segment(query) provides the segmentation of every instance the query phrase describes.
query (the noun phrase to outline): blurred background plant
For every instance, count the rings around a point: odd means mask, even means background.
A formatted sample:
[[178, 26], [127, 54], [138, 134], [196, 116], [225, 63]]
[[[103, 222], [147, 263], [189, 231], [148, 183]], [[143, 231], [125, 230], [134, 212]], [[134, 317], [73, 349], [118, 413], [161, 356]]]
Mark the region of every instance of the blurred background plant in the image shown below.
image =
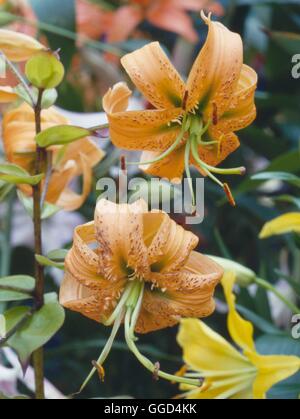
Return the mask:
[[[259, 85], [256, 98], [258, 116], [254, 124], [240, 133], [241, 148], [224, 163], [230, 167], [245, 165], [249, 174], [243, 179], [238, 179], [232, 184], [238, 207], [233, 210], [223, 199], [222, 192], [210, 182], [206, 182], [205, 205], [206, 217], [204, 223], [193, 229], [200, 238], [200, 251], [234, 260], [250, 268], [276, 288], [294, 305], [299, 305], [300, 289], [300, 231], [263, 240], [258, 237], [264, 224], [281, 214], [300, 211], [300, 150], [299, 146], [300, 134], [300, 79], [292, 76], [293, 57], [300, 52], [300, 0], [231, 0], [225, 1], [179, 0], [152, 1], [66, 0], [12, 0], [1, 2], [0, 25], [36, 36], [54, 50], [60, 49], [67, 76], [59, 90], [58, 106], [68, 111], [68, 117], [87, 126], [98, 125], [102, 122], [99, 115], [92, 113], [101, 110], [101, 98], [108, 87], [125, 78], [119, 63], [120, 56], [152, 40], [159, 40], [183, 74], [187, 74], [195, 56], [205, 39], [206, 29], [199, 17], [198, 11], [202, 8], [212, 12], [231, 29], [241, 34], [244, 42], [246, 63], [251, 65], [259, 73]], [[89, 370], [91, 360], [96, 358], [106, 339], [106, 330], [76, 314], [68, 312], [65, 326], [46, 348], [47, 365], [46, 376], [65, 394], [76, 391]], [[249, 287], [241, 287], [238, 294], [238, 309], [244, 317], [253, 322], [257, 329], [256, 343], [260, 353], [292, 354], [300, 356], [300, 344], [291, 337], [292, 315], [290, 310], [264, 288], [254, 284]], [[162, 398], [175, 396], [178, 389], [160, 381], [156, 382], [133, 361], [121, 336], [106, 366], [107, 376], [103, 385], [96, 378], [88, 386], [84, 397], [111, 397], [119, 393], [142, 398]], [[1, 208], [0, 234], [1, 256], [1, 275], [25, 273], [32, 276], [31, 227], [27, 216], [16, 203], [13, 188], [0, 183]], [[141, 349], [154, 359], [159, 359], [168, 370], [176, 371], [181, 364], [181, 351], [174, 344], [177, 328], [143, 337]], [[74, 225], [92, 219], [96, 198], [94, 191], [84, 206], [74, 215], [60, 213], [45, 225], [45, 234], [53, 242], [49, 249], [70, 245], [73, 227], [63, 229], [58, 237], [51, 236], [51, 223]], [[108, 157], [94, 171], [94, 181], [105, 175], [116, 176], [120, 154], [107, 142], [97, 139], [106, 149]], [[269, 398], [297, 398], [300, 393], [300, 373], [272, 389]], [[219, 290], [217, 312], [206, 321], [215, 330], [227, 337], [224, 298]], [[47, 285], [48, 291], [55, 290], [62, 274], [49, 269]], [[135, 106], [145, 107], [149, 106], [136, 96]], [[28, 391], [21, 382], [19, 391]], [[6, 80], [0, 80], [0, 84], [7, 85]]]

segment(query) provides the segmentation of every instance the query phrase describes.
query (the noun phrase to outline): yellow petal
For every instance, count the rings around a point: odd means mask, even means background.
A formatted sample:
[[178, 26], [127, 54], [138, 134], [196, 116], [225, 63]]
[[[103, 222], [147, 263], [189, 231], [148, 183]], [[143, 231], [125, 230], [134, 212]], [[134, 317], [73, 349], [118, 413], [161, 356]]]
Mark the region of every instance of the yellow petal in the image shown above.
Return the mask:
[[249, 322], [243, 319], [236, 310], [235, 305], [236, 298], [233, 292], [233, 288], [235, 283], [235, 274], [226, 272], [222, 280], [222, 283], [227, 303], [229, 308], [228, 321], [228, 328], [231, 336], [234, 341], [246, 354], [255, 352], [255, 346], [253, 338], [253, 325]]
[[110, 315], [114, 308], [119, 298], [124, 287], [123, 281], [113, 283], [105, 279], [98, 274], [98, 259], [97, 250], [92, 250], [90, 246], [96, 243], [94, 223], [89, 223], [75, 228], [73, 246], [67, 256], [65, 264], [65, 277], [60, 290], [60, 303], [67, 308], [77, 311], [90, 318], [99, 322]]
[[0, 103], [7, 103], [14, 102], [18, 97], [18, 95], [14, 93], [13, 89], [11, 87], [7, 86], [0, 86]]
[[30, 58], [36, 53], [46, 48], [33, 38], [25, 34], [5, 29], [0, 29], [0, 51], [3, 52], [8, 59], [14, 62], [26, 61]]
[[181, 106], [185, 91], [185, 86], [183, 80], [166, 55], [160, 46], [158, 42], [153, 42], [131, 53], [124, 56], [121, 60], [122, 64], [132, 81], [151, 104], [157, 108], [162, 109], [175, 108]]
[[199, 105], [199, 110], [203, 112], [208, 119], [212, 117], [213, 113], [213, 106], [216, 106], [218, 115], [220, 118], [228, 107], [236, 89], [240, 75], [243, 62], [243, 48], [242, 41], [239, 35], [228, 30], [225, 26], [218, 22], [214, 22], [202, 13], [202, 16], [209, 28], [207, 39], [202, 49], [193, 66], [187, 82], [187, 90], [189, 93], [187, 108], [191, 109]]
[[265, 224], [260, 234], [260, 238], [263, 239], [276, 235], [286, 234], [292, 232], [300, 233], [300, 213], [288, 213], [277, 218]]
[[179, 123], [170, 123], [179, 117], [183, 111], [179, 108], [164, 110], [126, 111], [128, 104], [128, 96], [131, 92], [124, 83], [119, 83], [108, 91], [103, 100], [103, 107], [108, 116], [110, 127], [110, 137], [115, 146], [121, 148], [129, 150], [135, 150], [164, 151], [173, 144], [180, 131]]
[[139, 169], [150, 175], [155, 176], [162, 178], [165, 178], [174, 183], [178, 183], [182, 178], [184, 170], [185, 165], [184, 161], [185, 147], [180, 147], [169, 155], [169, 156], [155, 163], [147, 165], [141, 163], [151, 161], [152, 161], [158, 157], [162, 152], [158, 152], [144, 151], [141, 156], [141, 162]]
[[300, 369], [300, 358], [293, 356], [274, 355], [266, 356], [262, 356], [255, 354], [251, 354], [249, 357], [258, 370], [258, 374], [253, 386], [254, 398], [258, 399], [262, 399], [266, 398], [266, 393], [276, 384], [280, 382], [297, 373]]
[[251, 363], [221, 336], [215, 332], [201, 321], [196, 319], [183, 319], [181, 322], [178, 337], [178, 343], [183, 349], [184, 360], [189, 367], [195, 371], [198, 371], [206, 377], [231, 377], [248, 371], [251, 367]]
[[238, 84], [228, 108], [218, 122], [218, 123], [214, 129], [218, 132], [226, 133], [236, 131], [244, 128], [251, 124], [254, 120], [256, 118], [255, 93], [257, 85], [257, 73], [251, 68], [246, 65], [243, 65], [242, 70]]
[[102, 274], [113, 281], [121, 279], [130, 275], [134, 274], [138, 277], [144, 278], [149, 272], [147, 248], [144, 243], [143, 238], [143, 214], [148, 211], [146, 203], [141, 200], [130, 205], [124, 204], [118, 205], [105, 200], [100, 200], [96, 207], [95, 215], [96, 237], [100, 246], [99, 251], [99, 269]]

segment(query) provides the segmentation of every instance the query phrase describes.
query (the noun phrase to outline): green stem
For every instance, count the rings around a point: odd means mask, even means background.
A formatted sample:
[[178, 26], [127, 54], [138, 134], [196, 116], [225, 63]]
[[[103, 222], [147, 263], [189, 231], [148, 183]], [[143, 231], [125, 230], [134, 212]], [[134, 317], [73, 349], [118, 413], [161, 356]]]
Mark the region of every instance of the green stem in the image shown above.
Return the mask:
[[275, 286], [265, 280], [260, 278], [256, 278], [254, 281], [257, 285], [263, 288], [268, 291], [270, 291], [275, 295], [295, 314], [300, 314], [300, 308], [299, 308], [291, 302], [286, 299], [276, 288]]
[[[124, 307], [123, 309], [119, 314], [114, 323], [111, 334], [108, 340], [107, 341], [105, 346], [102, 351], [100, 356], [97, 361], [98, 366], [99, 364], [101, 367], [107, 358], [112, 348], [115, 339], [123, 320], [124, 316]], [[81, 387], [78, 394], [82, 392], [93, 376], [96, 373], [97, 369], [93, 368]]]
[[189, 140], [186, 145], [185, 152], [185, 171], [187, 176], [188, 182], [189, 187], [192, 199], [192, 211], [193, 213], [196, 207], [196, 203], [194, 191], [193, 187], [193, 183], [191, 174], [190, 169], [190, 161], [191, 145], [190, 140]]
[[170, 155], [173, 151], [175, 151], [177, 147], [178, 147], [184, 136], [186, 131], [185, 126], [183, 123], [183, 128], [173, 144], [164, 152], [156, 158], [152, 160], [143, 162], [130, 162], [126, 164], [131, 165], [140, 165], [140, 166], [158, 163], [159, 162]]
[[223, 188], [224, 186], [222, 182], [218, 179], [205, 167], [204, 163], [200, 158], [198, 154], [198, 143], [196, 137], [191, 143], [192, 154], [196, 162], [207, 176], [210, 178], [221, 187]]

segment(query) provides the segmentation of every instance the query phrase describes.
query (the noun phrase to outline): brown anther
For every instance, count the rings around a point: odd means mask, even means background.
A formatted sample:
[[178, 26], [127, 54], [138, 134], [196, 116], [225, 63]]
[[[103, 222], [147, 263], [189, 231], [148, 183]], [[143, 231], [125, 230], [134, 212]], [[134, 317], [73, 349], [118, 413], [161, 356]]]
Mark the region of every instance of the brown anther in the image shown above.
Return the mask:
[[218, 110], [217, 106], [215, 102], [213, 102], [213, 112], [212, 119], [213, 125], [217, 125], [218, 123]]
[[231, 206], [236, 207], [236, 203], [230, 188], [228, 184], [226, 183], [224, 183], [223, 186], [223, 188], [227, 197], [228, 200]]
[[104, 382], [105, 378], [105, 371], [102, 365], [99, 365], [96, 361], [92, 361], [92, 363], [93, 367], [97, 370], [99, 377], [102, 382]]
[[153, 372], [153, 379], [156, 381], [160, 380], [159, 379], [160, 364], [161, 363], [157, 362], [154, 364], [155, 368]]
[[188, 98], [189, 96], [189, 92], [186, 90], [184, 94], [182, 105], [183, 110], [186, 110]]
[[123, 154], [120, 158], [121, 169], [122, 171], [126, 171], [126, 165], [127, 167], [126, 162], [126, 158]]

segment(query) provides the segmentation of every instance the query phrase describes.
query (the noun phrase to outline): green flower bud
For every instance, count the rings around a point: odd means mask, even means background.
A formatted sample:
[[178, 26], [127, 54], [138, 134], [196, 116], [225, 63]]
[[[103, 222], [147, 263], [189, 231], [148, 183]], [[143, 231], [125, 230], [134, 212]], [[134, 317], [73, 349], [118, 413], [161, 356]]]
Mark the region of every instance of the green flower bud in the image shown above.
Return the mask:
[[255, 283], [256, 277], [256, 276], [255, 272], [248, 268], [238, 263], [228, 259], [220, 258], [222, 257], [212, 256], [208, 255], [208, 257], [215, 261], [217, 263], [221, 266], [222, 266], [226, 273], [227, 272], [232, 272], [236, 274], [236, 283], [243, 287], [247, 287], [252, 284]]
[[46, 51], [37, 54], [30, 59], [26, 64], [25, 73], [27, 78], [32, 85], [40, 89], [52, 89], [58, 86], [62, 81], [64, 77], [65, 72], [64, 67], [57, 57], [52, 52]]

